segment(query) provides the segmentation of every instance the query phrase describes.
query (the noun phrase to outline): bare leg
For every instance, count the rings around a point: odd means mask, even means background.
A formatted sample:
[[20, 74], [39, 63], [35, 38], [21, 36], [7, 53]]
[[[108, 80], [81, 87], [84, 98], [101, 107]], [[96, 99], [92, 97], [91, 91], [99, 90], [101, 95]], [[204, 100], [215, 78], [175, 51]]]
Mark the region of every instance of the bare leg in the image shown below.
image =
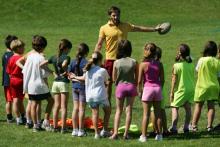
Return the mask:
[[31, 103], [31, 115], [33, 122], [34, 126], [37, 127], [37, 113], [36, 108], [37, 110], [37, 105], [38, 105], [40, 101], [38, 101], [32, 100]]
[[84, 129], [84, 123], [85, 111], [86, 103], [84, 102], [80, 102], [79, 105], [79, 129]]
[[66, 128], [66, 123], [67, 113], [67, 109], [68, 101], [69, 93], [67, 92], [63, 93], [61, 93], [61, 110], [62, 112], [61, 116], [62, 124], [62, 128]]
[[31, 116], [31, 102], [32, 101], [28, 100], [28, 103], [26, 107], [26, 111], [27, 123], [31, 123], [31, 119], [32, 121]]
[[162, 126], [161, 121], [162, 123], [161, 118], [161, 109], [160, 105], [161, 105], [160, 101], [157, 101], [153, 102], [154, 107], [154, 111], [157, 125], [156, 129], [157, 127], [157, 134], [162, 134]]
[[60, 108], [61, 100], [60, 94], [54, 94], [54, 100], [55, 100], [53, 112], [53, 122], [54, 128], [57, 128], [58, 126], [58, 116]]
[[196, 102], [195, 105], [193, 117], [192, 123], [192, 127], [198, 126], [197, 125], [201, 114], [201, 112], [204, 102]]
[[147, 129], [149, 122], [150, 113], [150, 109], [152, 104], [152, 102], [149, 102], [145, 101], [147, 102], [142, 102], [143, 108], [143, 113], [142, 128], [142, 137], [146, 137]]
[[111, 107], [110, 106], [106, 106], [103, 108], [104, 112], [104, 124], [103, 129], [107, 131], [108, 129], [109, 122], [111, 111]]
[[99, 109], [99, 107], [95, 108], [92, 108], [92, 119], [94, 128], [95, 134], [99, 134], [98, 125]]
[[208, 123], [207, 128], [212, 127], [213, 122], [215, 115], [215, 109], [214, 102], [212, 101], [208, 101], [207, 103], [208, 107], [208, 111], [207, 115], [208, 119]]
[[191, 117], [191, 104], [187, 102], [184, 104], [185, 112], [186, 112], [185, 117], [184, 130], [187, 129], [188, 131]]
[[119, 99], [121, 98], [116, 98], [116, 111], [114, 121], [114, 132], [111, 137], [113, 140], [118, 134], [118, 130], [120, 122], [121, 115], [123, 111], [124, 98]]
[[164, 132], [168, 132], [167, 124], [167, 120], [166, 113], [165, 109], [161, 109], [162, 125], [163, 131]]
[[178, 113], [179, 108], [175, 107], [173, 107], [172, 110], [172, 128], [175, 130], [177, 130], [177, 126], [179, 114]]
[[16, 122], [19, 123], [20, 122], [20, 118], [21, 114], [20, 116], [19, 105], [19, 99], [17, 98], [13, 98], [13, 108], [16, 118]]
[[136, 97], [130, 97], [132, 98], [127, 98], [126, 111], [126, 119], [125, 128], [124, 137], [127, 137], [128, 135], [128, 133], [130, 126], [132, 118], [132, 111], [134, 99]]
[[75, 101], [75, 99], [73, 103], [74, 103], [74, 106], [72, 114], [72, 121], [73, 129], [77, 129], [78, 127], [78, 120], [79, 106], [79, 101]]
[[47, 106], [46, 107], [44, 119], [49, 120], [52, 109], [53, 108], [54, 100], [52, 97], [49, 97], [47, 100]]

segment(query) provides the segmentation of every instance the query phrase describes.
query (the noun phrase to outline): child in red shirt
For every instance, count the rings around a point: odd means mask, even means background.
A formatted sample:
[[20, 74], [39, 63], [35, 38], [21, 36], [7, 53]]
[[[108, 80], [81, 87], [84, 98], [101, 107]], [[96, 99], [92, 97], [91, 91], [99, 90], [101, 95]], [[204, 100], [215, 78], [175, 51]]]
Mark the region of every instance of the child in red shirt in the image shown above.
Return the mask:
[[25, 111], [23, 103], [24, 94], [23, 93], [23, 78], [22, 69], [16, 65], [16, 62], [21, 58], [23, 53], [24, 53], [24, 43], [20, 40], [16, 39], [18, 40], [13, 40], [10, 45], [10, 47], [14, 53], [14, 55], [9, 59], [7, 67], [7, 73], [9, 74], [10, 82], [9, 89], [11, 96], [13, 99], [13, 109], [16, 116], [16, 119], [17, 125], [20, 125], [25, 123]]

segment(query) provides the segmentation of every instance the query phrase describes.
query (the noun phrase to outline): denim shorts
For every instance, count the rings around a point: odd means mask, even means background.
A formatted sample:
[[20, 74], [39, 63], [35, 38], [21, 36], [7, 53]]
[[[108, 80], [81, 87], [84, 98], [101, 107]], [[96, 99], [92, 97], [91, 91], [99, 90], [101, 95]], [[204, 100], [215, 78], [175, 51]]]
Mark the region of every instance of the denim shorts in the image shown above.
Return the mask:
[[72, 88], [72, 92], [73, 100], [75, 101], [86, 102], [86, 98], [85, 91], [84, 89], [78, 89]]

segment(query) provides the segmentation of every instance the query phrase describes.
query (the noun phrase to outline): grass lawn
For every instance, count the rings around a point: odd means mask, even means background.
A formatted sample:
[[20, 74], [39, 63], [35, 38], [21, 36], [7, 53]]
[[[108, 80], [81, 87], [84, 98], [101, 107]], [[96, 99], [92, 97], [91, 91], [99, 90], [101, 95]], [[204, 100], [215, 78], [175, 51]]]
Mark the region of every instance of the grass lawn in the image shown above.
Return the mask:
[[[129, 33], [128, 39], [132, 42], [133, 50], [132, 56], [139, 61], [141, 61], [143, 52], [143, 47], [146, 42], [154, 42], [163, 49], [163, 54], [162, 61], [164, 65], [166, 78], [165, 89], [168, 94], [170, 86], [172, 64], [176, 55], [176, 48], [181, 43], [187, 43], [191, 48], [191, 52], [195, 65], [200, 55], [206, 41], [211, 40], [216, 41], [219, 45], [220, 41], [220, 0], [186, 0], [182, 1], [164, 0], [141, 0], [137, 1], [133, 0], [120, 1], [108, 0], [110, 1], [96, 0], [71, 0], [73, 1], [65, 0], [12, 0], [8, 1], [0, 0], [0, 54], [2, 55], [5, 48], [3, 41], [8, 34], [15, 34], [26, 43], [26, 51], [31, 50], [31, 40], [33, 35], [38, 34], [45, 36], [48, 41], [48, 45], [45, 51], [47, 57], [54, 55], [58, 46], [59, 40], [63, 38], [67, 38], [71, 40], [73, 44], [73, 48], [70, 54], [71, 57], [74, 58], [78, 44], [84, 42], [88, 44], [90, 48], [90, 53], [94, 49], [98, 36], [100, 26], [106, 23], [108, 19], [107, 14], [107, 9], [112, 5], [116, 5], [121, 8], [121, 20], [135, 24], [140, 25], [154, 26], [158, 23], [169, 21], [172, 25], [172, 29], [169, 34], [160, 36], [156, 33]], [[3, 88], [0, 88], [0, 146], [66, 146], [70, 145], [81, 146], [170, 146], [220, 146], [220, 133], [210, 134], [205, 134], [206, 120], [206, 116], [207, 108], [203, 109], [199, 124], [199, 128], [201, 132], [185, 136], [181, 134], [179, 135], [166, 138], [161, 142], [157, 142], [151, 137], [147, 143], [142, 144], [137, 141], [138, 135], [134, 136], [134, 140], [126, 141], [121, 140], [117, 141], [111, 141], [107, 139], [93, 140], [93, 131], [89, 131], [88, 137], [82, 138], [75, 138], [71, 137], [70, 133], [63, 135], [46, 132], [38, 133], [32, 133], [32, 130], [26, 130], [23, 126], [9, 125], [5, 122], [5, 104]], [[136, 124], [140, 127], [142, 116], [142, 106], [139, 98], [136, 98], [134, 107], [132, 124]], [[213, 125], [220, 123], [220, 108], [216, 105], [216, 118]], [[72, 99], [70, 96], [68, 108], [68, 117], [71, 117], [72, 105]], [[167, 108], [168, 126], [171, 124], [171, 111]], [[183, 124], [184, 113], [181, 109], [180, 115], [179, 126]], [[113, 109], [111, 117], [110, 125], [112, 128], [115, 108], [113, 104]], [[91, 113], [88, 107], [85, 114], [89, 117]], [[49, 83], [52, 83], [53, 77], [50, 77]], [[124, 115], [120, 124], [124, 123]], [[115, 103], [113, 96], [112, 103]]]

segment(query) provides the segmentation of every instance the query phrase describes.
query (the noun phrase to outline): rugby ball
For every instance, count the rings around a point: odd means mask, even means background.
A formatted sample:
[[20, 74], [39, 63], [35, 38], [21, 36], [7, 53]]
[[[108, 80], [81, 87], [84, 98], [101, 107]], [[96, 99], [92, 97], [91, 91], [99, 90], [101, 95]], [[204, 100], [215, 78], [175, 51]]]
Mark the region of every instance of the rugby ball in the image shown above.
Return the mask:
[[161, 35], [165, 34], [169, 32], [171, 28], [171, 24], [169, 22], [165, 22], [165, 23], [160, 24], [159, 28], [158, 33]]

